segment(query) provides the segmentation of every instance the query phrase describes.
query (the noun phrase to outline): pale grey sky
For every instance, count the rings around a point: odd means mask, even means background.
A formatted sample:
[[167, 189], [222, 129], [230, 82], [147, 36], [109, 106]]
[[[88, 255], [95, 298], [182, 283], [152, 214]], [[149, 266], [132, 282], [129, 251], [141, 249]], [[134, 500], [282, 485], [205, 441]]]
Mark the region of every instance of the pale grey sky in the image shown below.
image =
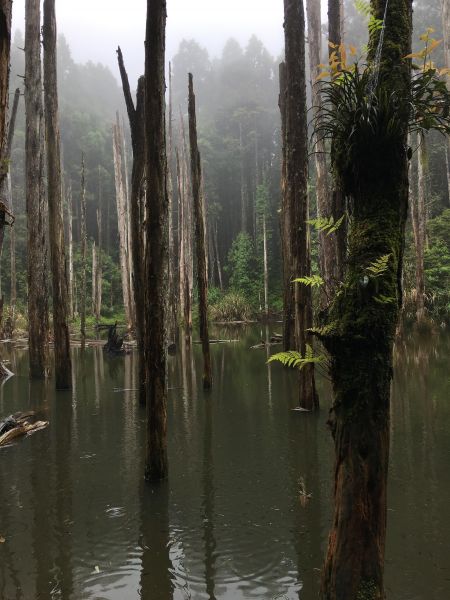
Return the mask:
[[[283, 0], [167, 0], [167, 59], [171, 58], [176, 52], [180, 41], [184, 38], [194, 38], [203, 46], [207, 47], [211, 55], [219, 55], [226, 40], [233, 36], [244, 46], [253, 33], [259, 37], [274, 56], [278, 55], [283, 47]], [[59, 32], [66, 36], [76, 61], [83, 62], [89, 60], [108, 64], [116, 75], [115, 49], [120, 43], [133, 82], [143, 69], [146, 5], [144, 0], [55, 0]], [[24, 0], [15, 0], [13, 6], [14, 28], [24, 29]], [[325, 19], [326, 9], [323, 5], [322, 10]]]

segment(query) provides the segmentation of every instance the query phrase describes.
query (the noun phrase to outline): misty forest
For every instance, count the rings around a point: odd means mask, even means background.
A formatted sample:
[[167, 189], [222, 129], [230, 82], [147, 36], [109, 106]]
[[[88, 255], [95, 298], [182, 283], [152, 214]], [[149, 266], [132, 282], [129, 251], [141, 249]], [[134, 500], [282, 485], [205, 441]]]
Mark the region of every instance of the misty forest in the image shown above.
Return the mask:
[[[142, 72], [138, 77], [119, 31], [108, 66], [98, 61], [93, 42], [91, 61], [80, 60], [58, 19], [64, 3], [53, 0], [0, 0], [0, 600], [167, 599], [448, 600], [450, 593], [447, 529], [450, 525], [450, 376], [450, 8], [448, 0], [327, 0], [279, 0], [281, 45], [276, 56], [258, 36], [258, 13], [253, 16], [254, 34], [245, 41], [226, 30], [221, 53], [210, 51], [186, 27], [172, 56], [167, 49], [167, 26], [176, 10], [174, 0], [146, 0], [141, 30], [132, 33], [140, 41]], [[121, 6], [124, 27], [131, 7]]]

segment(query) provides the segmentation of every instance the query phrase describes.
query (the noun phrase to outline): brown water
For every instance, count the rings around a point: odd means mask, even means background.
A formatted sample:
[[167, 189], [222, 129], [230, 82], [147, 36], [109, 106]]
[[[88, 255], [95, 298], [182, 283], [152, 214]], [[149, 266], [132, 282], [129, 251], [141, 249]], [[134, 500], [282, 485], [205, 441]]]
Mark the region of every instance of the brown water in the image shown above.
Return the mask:
[[[137, 357], [105, 358], [100, 348], [73, 351], [75, 388], [72, 393], [53, 392], [53, 381], [42, 384], [27, 381], [27, 352], [19, 349], [9, 354], [15, 376], [0, 388], [0, 416], [31, 408], [50, 421], [49, 428], [0, 451], [0, 534], [6, 541], [0, 544], [0, 599], [149, 599], [316, 599], [331, 512], [332, 443], [325, 425], [330, 393], [326, 381], [318, 381], [323, 409], [319, 415], [306, 415], [290, 411], [296, 404], [295, 375], [276, 365], [267, 367], [265, 350], [248, 350], [267, 332], [252, 328], [233, 332], [216, 331], [217, 336], [239, 338], [240, 342], [213, 346], [214, 390], [206, 395], [199, 384], [201, 372], [200, 348], [170, 358], [169, 443], [170, 477], [167, 483], [151, 486], [143, 482], [144, 411], [137, 405], [135, 392]], [[441, 335], [426, 339], [412, 338], [398, 346], [392, 410], [392, 438], [386, 580], [389, 600], [448, 600], [450, 596], [450, 558], [448, 534], [450, 523], [450, 413], [449, 336]], [[311, 498], [305, 507], [300, 500], [300, 480]]]

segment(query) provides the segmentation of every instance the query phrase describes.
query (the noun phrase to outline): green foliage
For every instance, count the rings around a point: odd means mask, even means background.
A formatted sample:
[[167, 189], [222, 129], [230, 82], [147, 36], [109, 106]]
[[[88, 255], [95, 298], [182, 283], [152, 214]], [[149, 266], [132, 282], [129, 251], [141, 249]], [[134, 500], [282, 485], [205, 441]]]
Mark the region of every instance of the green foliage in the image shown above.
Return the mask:
[[323, 285], [324, 281], [321, 276], [317, 275], [311, 275], [313, 276], [309, 276], [298, 278], [292, 279], [292, 283], [301, 283], [307, 286], [312, 287], [319, 287]]
[[301, 369], [308, 364], [322, 363], [325, 359], [324, 355], [315, 356], [312, 347], [307, 344], [305, 354], [303, 357], [299, 352], [291, 351], [281, 352], [273, 355], [269, 358], [268, 362], [276, 361], [288, 367]]
[[241, 293], [253, 307], [257, 307], [260, 289], [260, 278], [258, 274], [257, 263], [254, 244], [250, 236], [246, 233], [241, 232], [234, 240], [228, 256], [228, 262], [226, 270], [229, 275], [229, 280], [231, 291]]
[[370, 263], [370, 264], [366, 269], [369, 274], [369, 276], [374, 277], [379, 277], [383, 275], [387, 271], [390, 257], [392, 257], [390, 253], [380, 257], [374, 261]]
[[368, 19], [368, 27], [370, 36], [383, 28], [383, 20], [376, 18], [373, 14], [370, 2], [367, 0], [354, 0], [355, 7], [359, 13]]
[[442, 214], [429, 221], [428, 226], [430, 242], [429, 246], [425, 251], [424, 261], [425, 265], [425, 281], [427, 309], [430, 315], [437, 320], [449, 322], [450, 318], [450, 209], [445, 209]]
[[313, 327], [308, 329], [309, 332], [316, 335], [320, 337], [323, 337], [329, 335], [335, 328], [337, 324], [337, 322], [335, 321], [321, 327]]
[[248, 321], [251, 319], [253, 311], [251, 306], [246, 297], [242, 293], [232, 291], [219, 298], [215, 303], [209, 306], [209, 316], [212, 321]]
[[344, 221], [345, 215], [342, 215], [335, 223], [334, 218], [332, 215], [328, 218], [324, 217], [319, 217], [315, 219], [308, 220], [307, 223], [313, 226], [318, 231], [325, 233], [328, 235], [337, 231]]

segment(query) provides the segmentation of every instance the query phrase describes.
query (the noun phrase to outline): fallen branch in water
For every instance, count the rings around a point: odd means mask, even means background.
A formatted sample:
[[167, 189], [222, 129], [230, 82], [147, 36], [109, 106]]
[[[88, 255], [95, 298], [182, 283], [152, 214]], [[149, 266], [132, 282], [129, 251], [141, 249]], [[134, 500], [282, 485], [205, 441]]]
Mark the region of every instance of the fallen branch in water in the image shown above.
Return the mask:
[[49, 423], [48, 421], [38, 421], [31, 423], [27, 420], [30, 416], [34, 416], [34, 413], [27, 412], [29, 413], [20, 413], [17, 415], [12, 415], [0, 423], [0, 447], [8, 444], [17, 437], [29, 434], [33, 432], [38, 431], [47, 427]]

